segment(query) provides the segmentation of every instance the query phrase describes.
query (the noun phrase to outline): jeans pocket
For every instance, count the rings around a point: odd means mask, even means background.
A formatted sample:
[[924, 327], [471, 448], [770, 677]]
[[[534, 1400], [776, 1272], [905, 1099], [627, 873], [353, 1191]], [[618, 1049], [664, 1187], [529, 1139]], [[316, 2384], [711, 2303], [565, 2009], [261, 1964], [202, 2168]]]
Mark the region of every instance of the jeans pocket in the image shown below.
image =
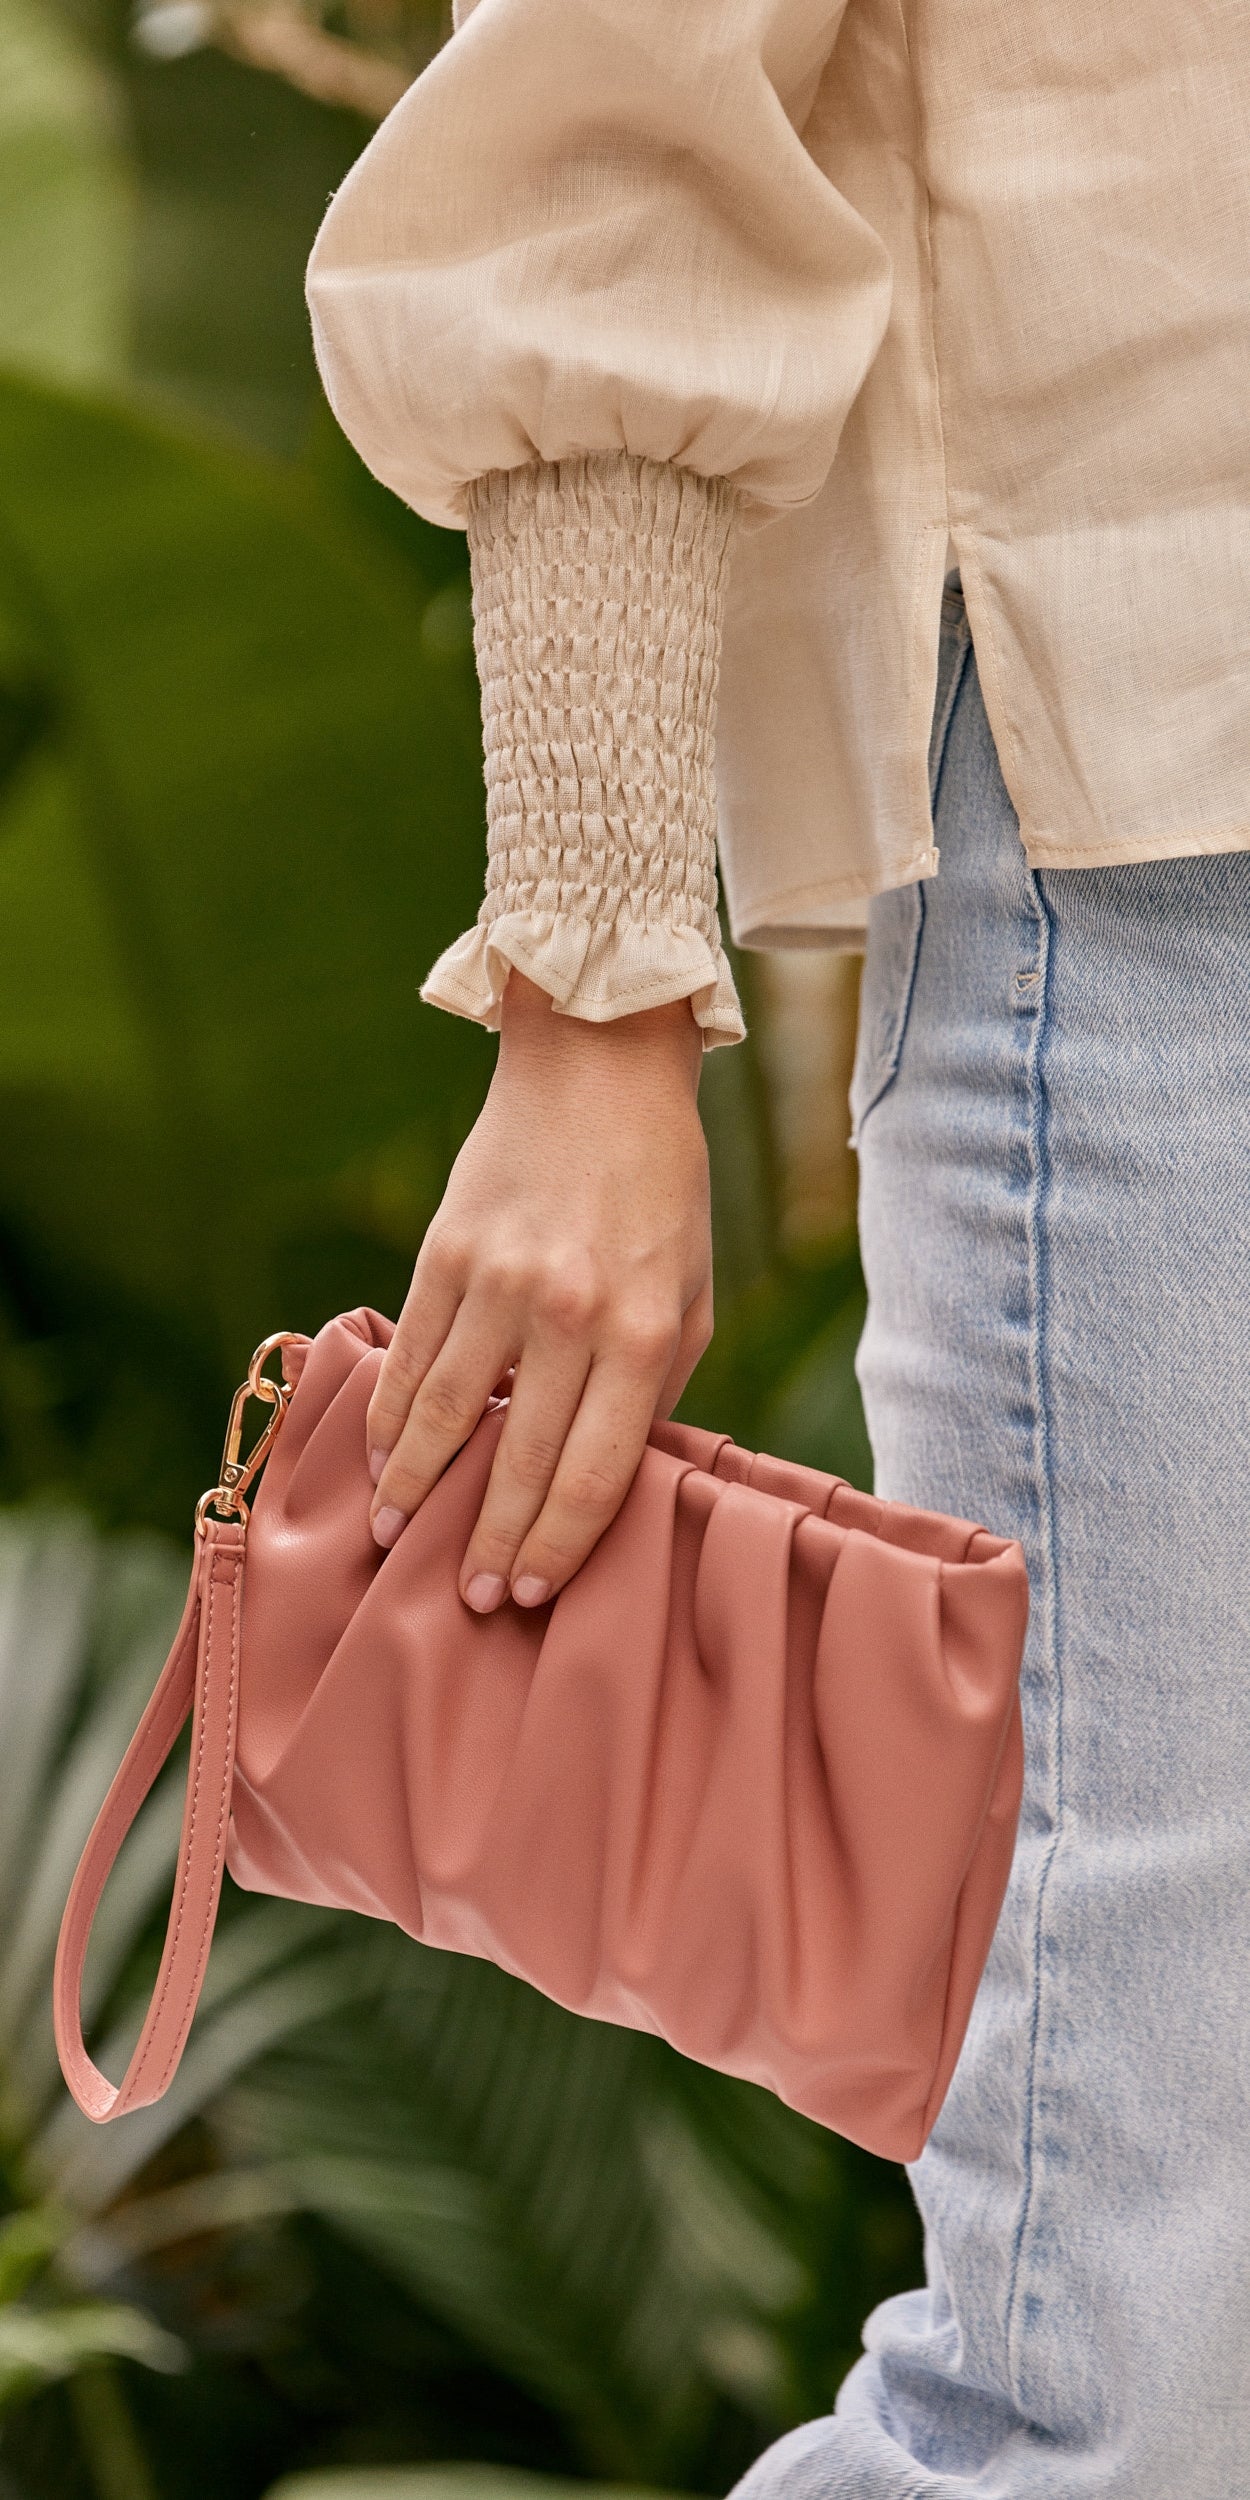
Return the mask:
[[868, 931], [860, 996], [858, 1033], [850, 1091], [851, 1147], [857, 1148], [865, 1121], [893, 1083], [899, 1067], [915, 981], [925, 910], [922, 882], [915, 882], [874, 896], [869, 907]]

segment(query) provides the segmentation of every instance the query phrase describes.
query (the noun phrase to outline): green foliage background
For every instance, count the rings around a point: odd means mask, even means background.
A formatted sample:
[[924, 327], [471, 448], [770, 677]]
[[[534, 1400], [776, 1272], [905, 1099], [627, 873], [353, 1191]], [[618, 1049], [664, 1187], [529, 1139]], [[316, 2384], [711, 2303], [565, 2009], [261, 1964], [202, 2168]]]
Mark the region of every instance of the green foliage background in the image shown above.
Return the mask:
[[[101, 2134], [68, 2106], [51, 2059], [47, 1996], [56, 1923], [77, 1850], [179, 1612], [193, 1499], [214, 1473], [228, 1396], [259, 1336], [363, 1301], [397, 1311], [420, 1238], [489, 1081], [495, 1040], [416, 997], [432, 958], [477, 912], [485, 851], [480, 736], [464, 540], [407, 514], [369, 480], [319, 404], [302, 307], [302, 266], [325, 197], [365, 140], [366, 128], [208, 50], [162, 64], [140, 54], [115, 0], [0, 0], [0, 1503], [0, 2494], [26, 2500], [251, 2500], [296, 2471], [470, 2461], [675, 2490], [723, 2492], [771, 2436], [831, 2404], [867, 2306], [917, 2273], [916, 2225], [902, 2180], [753, 2091], [688, 2066], [653, 2041], [574, 2021], [495, 1972], [344, 1921], [234, 1895], [227, 1903], [194, 2049], [168, 2105]], [[868, 1482], [870, 1463], [851, 1363], [864, 1306], [853, 1241], [782, 1255], [768, 1091], [753, 1042], [706, 1060], [700, 1096], [713, 1162], [718, 1331], [678, 1413]], [[124, 1860], [94, 1989], [98, 2037], [122, 2042], [157, 1953], [179, 1808], [175, 1763]], [[753, 959], [733, 956], [750, 1025]]]

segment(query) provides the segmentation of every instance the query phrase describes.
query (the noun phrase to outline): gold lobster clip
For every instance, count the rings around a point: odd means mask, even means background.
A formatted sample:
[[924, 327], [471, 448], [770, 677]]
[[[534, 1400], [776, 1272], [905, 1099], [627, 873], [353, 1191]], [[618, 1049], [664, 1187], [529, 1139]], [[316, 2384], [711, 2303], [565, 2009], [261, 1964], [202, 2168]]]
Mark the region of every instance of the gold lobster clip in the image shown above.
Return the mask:
[[[234, 1394], [226, 1433], [219, 1482], [199, 1497], [195, 1513], [195, 1534], [203, 1534], [208, 1511], [215, 1507], [219, 1514], [234, 1515], [245, 1524], [250, 1513], [244, 1496], [268, 1456], [294, 1391], [290, 1383], [266, 1377], [262, 1366], [273, 1352], [285, 1345], [304, 1341], [300, 1332], [276, 1332], [262, 1341], [251, 1358], [246, 1377]], [[270, 1405], [274, 1409], [247, 1458], [239, 1458], [244, 1410], [250, 1397]]]

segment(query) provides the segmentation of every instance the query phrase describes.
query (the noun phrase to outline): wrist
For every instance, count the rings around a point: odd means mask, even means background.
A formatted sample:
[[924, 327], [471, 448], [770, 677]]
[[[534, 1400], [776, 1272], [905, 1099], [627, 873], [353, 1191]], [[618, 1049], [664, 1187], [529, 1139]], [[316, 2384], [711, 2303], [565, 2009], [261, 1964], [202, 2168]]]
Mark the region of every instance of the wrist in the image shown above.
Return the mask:
[[535, 1056], [567, 1066], [575, 1062], [603, 1066], [618, 1062], [636, 1073], [648, 1066], [683, 1070], [696, 1093], [704, 1052], [703, 1036], [687, 997], [600, 1021], [559, 1011], [551, 995], [513, 966], [500, 1001], [500, 1060]]

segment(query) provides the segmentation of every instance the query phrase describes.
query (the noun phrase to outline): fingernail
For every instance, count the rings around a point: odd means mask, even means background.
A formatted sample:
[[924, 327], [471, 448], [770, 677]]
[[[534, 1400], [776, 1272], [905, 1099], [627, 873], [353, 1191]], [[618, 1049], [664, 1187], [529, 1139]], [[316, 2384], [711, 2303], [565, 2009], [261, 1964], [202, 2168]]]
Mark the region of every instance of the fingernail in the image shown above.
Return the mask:
[[466, 1602], [476, 1610], [486, 1612], [496, 1607], [504, 1595], [507, 1584], [504, 1576], [494, 1573], [479, 1572], [471, 1578], [464, 1592]]
[[388, 1548], [394, 1544], [407, 1523], [405, 1514], [397, 1508], [387, 1507], [377, 1513], [371, 1522], [374, 1539], [381, 1547]]
[[370, 1449], [368, 1461], [368, 1470], [372, 1481], [376, 1486], [386, 1465], [388, 1453], [378, 1448]]
[[551, 1582], [534, 1575], [525, 1574], [514, 1583], [512, 1592], [516, 1601], [524, 1606], [535, 1606], [546, 1600], [551, 1592]]

